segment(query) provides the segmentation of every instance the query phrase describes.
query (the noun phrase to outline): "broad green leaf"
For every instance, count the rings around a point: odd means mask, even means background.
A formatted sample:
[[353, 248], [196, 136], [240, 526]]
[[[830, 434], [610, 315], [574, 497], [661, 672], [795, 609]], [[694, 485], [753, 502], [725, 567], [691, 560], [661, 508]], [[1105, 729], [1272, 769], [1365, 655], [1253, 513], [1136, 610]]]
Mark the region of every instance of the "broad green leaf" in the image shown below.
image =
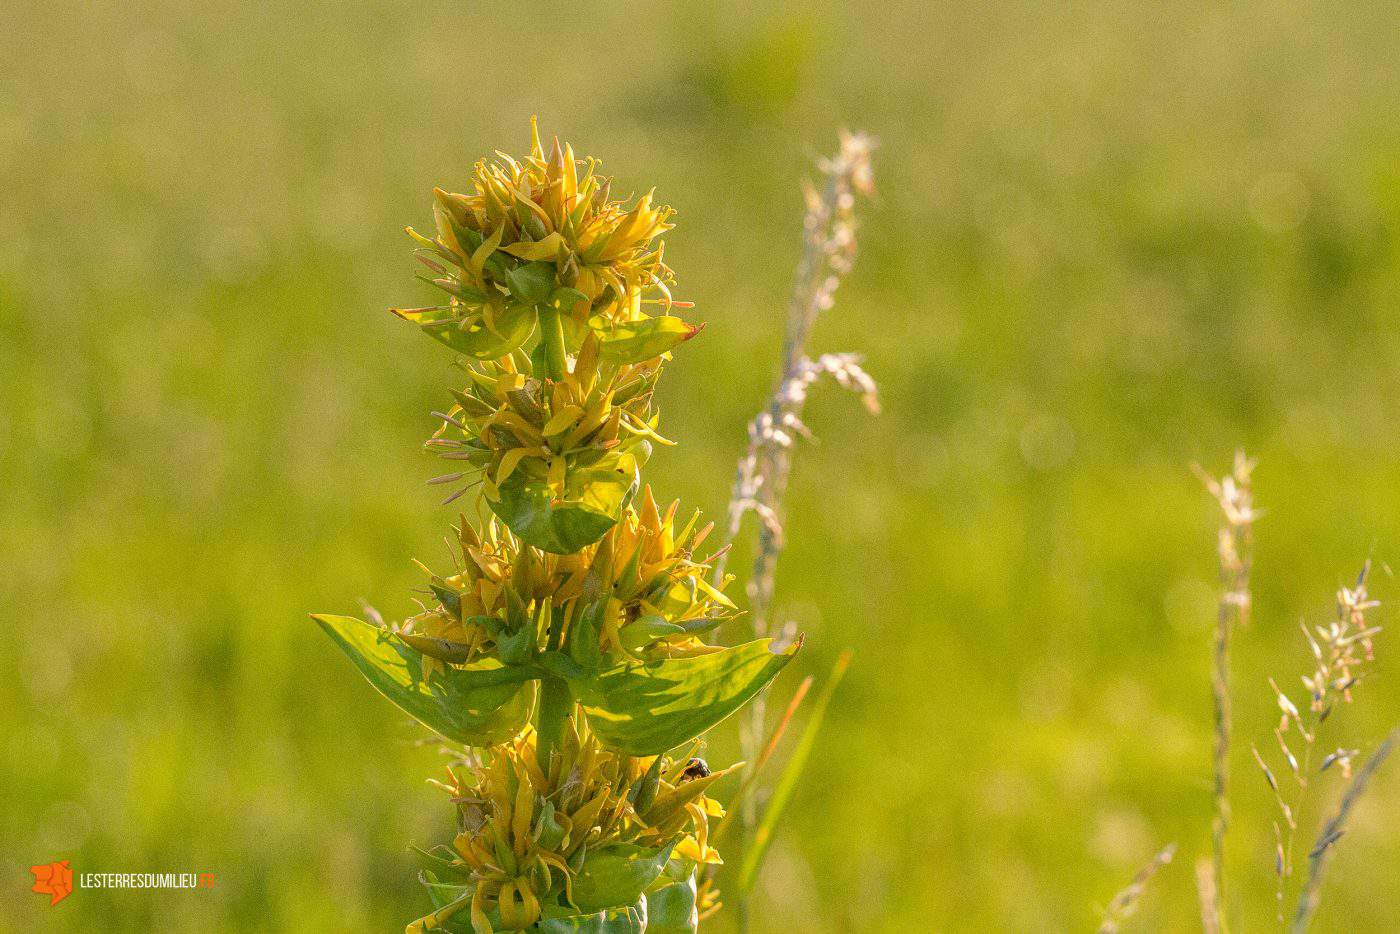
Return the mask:
[[511, 294], [518, 302], [534, 305], [546, 302], [556, 286], [554, 263], [535, 261], [526, 263], [509, 271], [508, 276]]
[[508, 307], [497, 316], [493, 327], [488, 327], [479, 315], [474, 314], [469, 318], [457, 318], [446, 312], [391, 309], [396, 315], [419, 326], [423, 331], [459, 353], [478, 359], [492, 359], [503, 356], [524, 345], [534, 331], [537, 317], [535, 310], [528, 304], [517, 304]]
[[[695, 934], [698, 928], [697, 885], [693, 872], [686, 880], [656, 886], [647, 893], [648, 917], [647, 934]], [[662, 877], [661, 881], [665, 882], [667, 877]]]
[[781, 774], [742, 863], [739, 880], [739, 891], [746, 893], [752, 889], [776, 827], [793, 793], [813, 749], [828, 706], [850, 662], [851, 653], [847, 651], [839, 656], [817, 698], [801, 736]]
[[533, 669], [505, 667], [491, 658], [464, 668], [447, 668], [424, 676], [424, 655], [387, 630], [350, 617], [315, 615], [314, 619], [352, 661], [378, 691], [415, 719], [447, 738], [471, 746], [493, 745], [514, 737], [526, 723], [534, 706], [536, 686], [530, 679], [538, 675]]
[[586, 914], [565, 913], [568, 909], [546, 909], [535, 927], [546, 934], [641, 934], [649, 930], [647, 896], [640, 896], [635, 905]]
[[669, 859], [673, 844], [659, 849], [653, 849], [624, 844], [614, 844], [589, 851], [580, 870], [573, 879], [572, 894], [574, 903], [582, 912], [592, 912], [636, 904], [643, 893], [661, 873]]
[[558, 651], [547, 651], [540, 654], [537, 660], [540, 667], [559, 678], [567, 680], [586, 677], [588, 671], [570, 656]]
[[590, 673], [597, 668], [601, 660], [599, 640], [598, 618], [605, 606], [603, 602], [595, 602], [585, 608], [574, 625], [570, 627], [567, 637], [569, 655], [581, 668]]
[[728, 717], [761, 690], [790, 660], [798, 646], [794, 645], [779, 653], [770, 652], [770, 639], [762, 639], [703, 655], [646, 662], [627, 661], [570, 684], [588, 716], [589, 725], [605, 746], [633, 756], [657, 755], [697, 736]]
[[531, 367], [531, 372], [535, 373], [544, 374], [549, 372], [548, 349], [544, 341], [540, 340], [530, 351], [529, 356]]
[[580, 290], [569, 287], [561, 287], [554, 290], [550, 297], [549, 302], [564, 312], [571, 312], [579, 303], [588, 301], [588, 296]]
[[616, 469], [571, 469], [565, 480], [564, 498], [553, 500], [546, 480], [529, 477], [519, 470], [500, 486], [500, 500], [490, 502], [491, 508], [513, 532], [530, 545], [555, 554], [571, 554], [599, 540], [615, 524], [638, 483], [636, 468], [629, 457]]
[[537, 634], [533, 626], [527, 623], [512, 631], [502, 629], [495, 634], [496, 654], [503, 663], [518, 665], [526, 662], [535, 646]]
[[621, 324], [599, 334], [601, 357], [621, 363], [631, 364], [646, 361], [669, 351], [699, 332], [700, 327], [689, 325], [678, 317], [667, 315]]

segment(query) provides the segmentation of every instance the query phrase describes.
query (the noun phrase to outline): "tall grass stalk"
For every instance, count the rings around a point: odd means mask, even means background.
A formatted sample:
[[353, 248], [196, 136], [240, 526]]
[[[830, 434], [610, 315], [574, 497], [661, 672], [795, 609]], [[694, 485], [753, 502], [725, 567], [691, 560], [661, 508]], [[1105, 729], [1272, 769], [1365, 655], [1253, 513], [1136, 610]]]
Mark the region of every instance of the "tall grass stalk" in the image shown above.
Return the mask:
[[[779, 376], [770, 400], [748, 426], [748, 444], [738, 463], [727, 514], [726, 543], [731, 545], [742, 530], [744, 518], [751, 513], [758, 519], [757, 540], [747, 592], [750, 603], [748, 618], [753, 638], [767, 637], [773, 629], [772, 606], [778, 561], [783, 547], [782, 502], [790, 473], [792, 446], [798, 436], [811, 436], [801, 418], [812, 385], [827, 375], [843, 387], [858, 393], [871, 413], [879, 411], [875, 381], [860, 367], [860, 356], [850, 353], [824, 354], [814, 359], [807, 355], [808, 337], [817, 318], [833, 306], [838, 285], [853, 267], [856, 251], [855, 196], [873, 192], [871, 155], [876, 143], [868, 135], [842, 133], [836, 155], [819, 163], [825, 181], [820, 189], [807, 185], [803, 247], [789, 300]], [[758, 697], [740, 726], [744, 760], [756, 763], [765, 732], [766, 707]], [[758, 795], [748, 793], [740, 804], [747, 847], [752, 846], [759, 822]], [[748, 929], [748, 897], [741, 891], [735, 908], [741, 929]], [[727, 553], [717, 556], [712, 573], [716, 582], [724, 577]]]
[[[1367, 561], [1352, 587], [1342, 587], [1337, 591], [1335, 618], [1327, 624], [1311, 628], [1301, 623], [1301, 630], [1310, 651], [1311, 671], [1299, 677], [1308, 694], [1306, 702], [1297, 705], [1273, 678], [1268, 679], [1281, 715], [1273, 733], [1285, 767], [1292, 776], [1292, 792], [1286, 792], [1257, 746], [1252, 753], [1272, 790], [1280, 813], [1274, 824], [1277, 921], [1283, 923], [1289, 884], [1294, 872], [1298, 818], [1305, 810], [1316, 776], [1312, 762], [1325, 724], [1336, 725], [1335, 711], [1352, 700], [1353, 690], [1374, 654], [1373, 638], [1381, 630], [1368, 624], [1367, 613], [1379, 604], [1368, 596], [1367, 583], [1370, 565]], [[1324, 758], [1316, 773], [1335, 769], [1351, 779], [1353, 759], [1360, 750], [1338, 747]]]
[[[1311, 657], [1309, 670], [1299, 678], [1307, 693], [1306, 702], [1296, 704], [1272, 677], [1268, 680], [1281, 716], [1273, 732], [1278, 752], [1267, 754], [1254, 744], [1250, 752], [1272, 791], [1279, 814], [1273, 822], [1277, 920], [1282, 926], [1295, 860], [1294, 852], [1299, 822], [1319, 775], [1335, 769], [1350, 781], [1334, 816], [1324, 824], [1308, 856], [1309, 867], [1292, 920], [1292, 931], [1305, 931], [1316, 909], [1327, 855], [1341, 837], [1353, 808], [1400, 735], [1400, 728], [1390, 734], [1353, 775], [1353, 761], [1360, 751], [1339, 746], [1314, 766], [1323, 728], [1339, 707], [1351, 703], [1354, 689], [1374, 655], [1373, 639], [1381, 630], [1368, 621], [1367, 614], [1379, 604], [1368, 596], [1367, 583], [1370, 567], [1367, 561], [1352, 586], [1337, 590], [1335, 617], [1325, 625], [1301, 626]], [[1212, 672], [1214, 707], [1213, 781], [1214, 803], [1210, 856], [1197, 862], [1196, 877], [1203, 928], [1208, 932], [1227, 931], [1226, 892], [1223, 867], [1226, 836], [1231, 823], [1229, 772], [1231, 729], [1230, 651], [1232, 632], [1249, 621], [1253, 525], [1260, 514], [1254, 504], [1251, 482], [1254, 462], [1238, 451], [1231, 472], [1217, 480], [1196, 468], [1223, 513], [1217, 541], [1221, 593], [1216, 618]], [[1283, 768], [1271, 767], [1270, 758], [1281, 758]]]
[[1176, 843], [1171, 843], [1164, 847], [1146, 864], [1138, 871], [1128, 885], [1117, 893], [1104, 912], [1097, 934], [1117, 934], [1121, 929], [1121, 925], [1135, 913], [1141, 898], [1152, 878], [1173, 859], [1176, 849]]
[[1230, 647], [1232, 630], [1249, 622], [1253, 524], [1257, 516], [1253, 503], [1251, 480], [1254, 463], [1242, 450], [1236, 452], [1232, 472], [1216, 480], [1197, 466], [1196, 470], [1221, 509], [1222, 519], [1217, 538], [1220, 589], [1214, 634], [1212, 689], [1214, 708], [1213, 779], [1214, 808], [1209, 872], [1198, 866], [1198, 884], [1203, 924], [1208, 934], [1226, 931], [1224, 862], [1225, 842], [1230, 822], [1229, 791], [1229, 759], [1232, 721], [1230, 685]]
[[1388, 757], [1395, 743], [1400, 740], [1400, 727], [1396, 727], [1379, 745], [1353, 776], [1335, 814], [1323, 827], [1309, 855], [1309, 873], [1301, 892], [1291, 931], [1300, 934], [1307, 929], [1319, 904], [1321, 883], [1327, 859], [1334, 845], [1344, 833], [1352, 811], [1365, 792], [1370, 779]]

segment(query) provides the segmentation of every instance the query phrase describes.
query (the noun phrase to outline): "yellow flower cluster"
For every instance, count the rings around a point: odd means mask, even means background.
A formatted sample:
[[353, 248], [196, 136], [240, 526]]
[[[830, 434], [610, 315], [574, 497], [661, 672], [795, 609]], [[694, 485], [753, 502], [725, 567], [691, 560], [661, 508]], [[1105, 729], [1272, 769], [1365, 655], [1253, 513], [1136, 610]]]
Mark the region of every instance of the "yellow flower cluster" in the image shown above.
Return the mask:
[[663, 246], [651, 243], [672, 226], [667, 221], [672, 212], [668, 206], [653, 206], [651, 191], [629, 210], [623, 201], [611, 199], [611, 180], [599, 174], [599, 160], [588, 158], [581, 178], [572, 147], [555, 140], [547, 157], [533, 120], [531, 155], [522, 162], [498, 151], [496, 161], [476, 163], [473, 194], [454, 194], [435, 189], [438, 235], [466, 260], [475, 285], [485, 287], [490, 280], [482, 261], [472, 261], [486, 244], [520, 260], [556, 262], [564, 285], [581, 290], [595, 312], [624, 317], [636, 313], [635, 303], [648, 288], [655, 287], [667, 296], [671, 272], [662, 261]]
[[572, 148], [555, 140], [548, 156], [532, 123], [532, 153], [522, 161], [500, 152], [495, 161], [480, 161], [475, 167], [472, 193], [463, 194], [434, 189], [435, 238], [407, 230], [420, 245], [419, 257], [434, 275], [428, 280], [451, 296], [449, 305], [395, 311], [460, 351], [478, 359], [500, 358], [525, 344], [538, 322], [547, 335], [556, 325], [550, 313], [562, 313], [569, 343], [578, 346], [589, 329], [605, 334], [621, 324], [646, 319], [642, 306], [651, 292], [669, 309], [672, 273], [662, 260], [664, 246], [656, 239], [669, 228], [670, 207], [654, 205], [651, 192], [632, 206], [611, 197], [611, 180], [599, 173], [600, 162], [589, 158], [581, 175]]
[[[510, 662], [533, 651], [564, 647], [586, 607], [600, 607], [595, 625], [600, 656], [667, 657], [702, 654], [713, 649], [700, 638], [734, 615], [736, 608], [722, 590], [709, 582], [710, 557], [697, 558], [695, 552], [707, 538], [714, 524], [699, 525], [699, 511], [677, 525], [678, 500], [662, 511], [647, 487], [617, 523], [596, 543], [572, 554], [556, 555], [528, 547], [494, 518], [478, 532], [464, 520], [456, 530], [461, 553], [458, 568], [450, 576], [433, 576], [431, 586], [436, 602], [404, 623], [398, 636], [427, 656], [429, 673], [445, 664], [467, 664], [486, 656]], [[537, 629], [528, 623], [548, 604], [548, 621]]]
[[463, 390], [453, 392], [455, 402], [427, 447], [466, 469], [438, 478], [441, 483], [465, 482], [449, 502], [479, 482], [489, 502], [501, 502], [501, 487], [518, 474], [517, 483], [543, 483], [552, 501], [566, 499], [570, 480], [577, 486], [617, 473], [628, 482], [650, 456], [652, 443], [673, 444], [655, 431], [659, 418], [651, 399], [660, 368], [659, 358], [636, 364], [600, 364], [597, 341], [587, 341], [571, 372], [562, 381], [543, 380], [522, 369], [513, 357], [465, 366], [471, 380]]
[[537, 762], [533, 732], [484, 752], [482, 760], [448, 769], [448, 782], [439, 784], [457, 804], [460, 828], [450, 852], [433, 858], [442, 875], [470, 886], [471, 895], [409, 926], [409, 931], [429, 930], [457, 911], [468, 909], [474, 931], [525, 930], [549, 912], [595, 912], [610, 906], [609, 875], [630, 861], [649, 858], [684, 869], [679, 879], [662, 872], [653, 885], [653, 892], [672, 886], [692, 886], [694, 866], [721, 862], [708, 840], [711, 820], [723, 817], [724, 809], [704, 792], [725, 772], [697, 772], [692, 758], [630, 757], [605, 750], [578, 720], [573, 720], [546, 773]]

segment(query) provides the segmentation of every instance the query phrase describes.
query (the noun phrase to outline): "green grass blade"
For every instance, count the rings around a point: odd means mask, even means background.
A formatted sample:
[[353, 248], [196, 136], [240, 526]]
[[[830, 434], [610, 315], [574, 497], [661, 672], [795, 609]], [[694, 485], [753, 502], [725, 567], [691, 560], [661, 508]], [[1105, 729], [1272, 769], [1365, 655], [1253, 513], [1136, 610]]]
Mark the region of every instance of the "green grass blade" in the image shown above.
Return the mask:
[[816, 742], [829, 703], [851, 661], [851, 653], [848, 649], [839, 656], [815, 702], [810, 716], [788, 762], [784, 767], [772, 796], [742, 862], [739, 880], [739, 890], [745, 894], [751, 891], [775, 830], [793, 794]]

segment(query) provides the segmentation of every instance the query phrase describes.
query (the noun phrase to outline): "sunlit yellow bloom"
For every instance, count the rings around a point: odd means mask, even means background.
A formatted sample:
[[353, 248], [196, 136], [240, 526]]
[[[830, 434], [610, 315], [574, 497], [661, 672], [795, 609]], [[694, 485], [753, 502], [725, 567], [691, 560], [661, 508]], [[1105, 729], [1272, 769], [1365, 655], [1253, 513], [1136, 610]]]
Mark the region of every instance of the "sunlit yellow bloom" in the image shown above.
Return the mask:
[[569, 345], [576, 351], [589, 328], [605, 334], [621, 323], [644, 320], [643, 304], [651, 300], [670, 309], [673, 274], [663, 261], [664, 246], [658, 238], [670, 228], [671, 207], [656, 204], [650, 191], [629, 207], [626, 200], [612, 198], [612, 181], [600, 173], [601, 163], [593, 158], [577, 159], [571, 146], [554, 139], [547, 152], [533, 121], [531, 154], [520, 160], [499, 151], [494, 159], [476, 163], [470, 191], [463, 193], [434, 189], [435, 237], [408, 230], [420, 246], [419, 257], [433, 274], [429, 280], [449, 295], [449, 305], [397, 311], [400, 315], [420, 324], [461, 351], [479, 359], [499, 358], [524, 344], [543, 312], [553, 309], [565, 315]]
[[709, 581], [712, 556], [697, 556], [713, 525], [700, 525], [698, 510], [683, 523], [677, 523], [678, 500], [662, 511], [647, 487], [615, 526], [595, 544], [569, 555], [554, 555], [525, 546], [497, 520], [489, 520], [479, 533], [464, 520], [458, 529], [458, 567], [449, 575], [432, 577], [433, 604], [400, 627], [403, 638], [436, 662], [429, 670], [439, 670], [443, 664], [467, 664], [483, 656], [500, 656], [501, 635], [517, 620], [532, 618], [547, 600], [563, 623], [551, 636], [557, 643], [532, 646], [541, 651], [564, 644], [578, 610], [597, 603], [599, 614], [598, 650], [602, 657], [663, 657], [700, 654], [713, 650], [702, 638], [736, 613], [734, 602]]
[[[429, 917], [440, 923], [457, 911], [468, 911], [476, 931], [523, 930], [535, 923], [545, 909], [575, 909], [589, 894], [576, 888], [580, 872], [587, 872], [589, 855], [606, 854], [618, 847], [634, 847], [638, 853], [654, 853], [688, 875], [696, 866], [721, 862], [716, 851], [708, 846], [709, 816], [722, 810], [705, 792], [725, 771], [692, 780], [684, 775], [685, 759], [659, 761], [654, 757], [636, 758], [614, 753], [599, 745], [582, 720], [576, 717], [546, 771], [539, 766], [533, 732], [486, 751], [478, 762], [448, 768], [448, 782], [438, 783], [457, 805], [459, 830], [448, 848], [429, 855], [440, 869], [439, 884], [452, 884], [472, 894], [444, 916], [441, 910]], [[409, 931], [427, 929], [421, 918]]]

